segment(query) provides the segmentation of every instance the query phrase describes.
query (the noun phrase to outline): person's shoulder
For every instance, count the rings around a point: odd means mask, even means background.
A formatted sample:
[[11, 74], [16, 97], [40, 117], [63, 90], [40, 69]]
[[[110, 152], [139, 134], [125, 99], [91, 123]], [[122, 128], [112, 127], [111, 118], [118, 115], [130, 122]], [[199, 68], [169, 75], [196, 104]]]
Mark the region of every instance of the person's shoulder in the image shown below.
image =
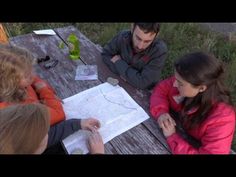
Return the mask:
[[223, 110], [231, 112], [234, 112], [234, 107], [224, 102], [220, 102], [216, 104], [215, 109], [218, 110]]
[[118, 35], [120, 37], [124, 39], [129, 39], [131, 36], [131, 31], [129, 30], [123, 30], [119, 32]]
[[168, 50], [166, 43], [161, 39], [160, 38], [156, 38], [153, 42], [153, 48], [154, 48], [160, 51], [167, 52]]
[[121, 45], [125, 44], [129, 44], [131, 39], [131, 31], [129, 30], [121, 30], [123, 31], [118, 32], [114, 38], [115, 40], [116, 38], [116, 43], [120, 44]]
[[223, 102], [217, 103], [213, 108], [210, 115], [212, 115], [209, 117], [218, 117], [219, 122], [222, 118], [223, 121], [226, 121], [227, 117], [230, 120], [234, 120], [235, 118], [235, 111], [234, 107], [226, 103]]
[[173, 85], [175, 81], [175, 76], [173, 76], [175, 75], [171, 76], [161, 81], [160, 82], [160, 83], [164, 83], [170, 86], [171, 87], [173, 87]]

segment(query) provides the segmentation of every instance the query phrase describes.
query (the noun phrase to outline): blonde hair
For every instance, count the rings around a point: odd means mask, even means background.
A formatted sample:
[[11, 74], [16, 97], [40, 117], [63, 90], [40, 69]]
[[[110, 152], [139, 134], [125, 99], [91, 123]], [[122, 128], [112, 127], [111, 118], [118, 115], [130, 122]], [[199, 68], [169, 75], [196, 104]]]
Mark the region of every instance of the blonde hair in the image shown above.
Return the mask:
[[0, 110], [0, 154], [30, 154], [35, 152], [39, 148], [40, 144], [49, 131], [49, 113], [46, 106], [38, 103], [36, 104], [20, 104], [8, 107]]
[[0, 101], [3, 102], [3, 101], [8, 102], [19, 102], [25, 99], [26, 93], [25, 89], [20, 88], [20, 82], [23, 76], [27, 71], [32, 70], [34, 59], [33, 55], [28, 51], [25, 49], [14, 46], [0, 44]]

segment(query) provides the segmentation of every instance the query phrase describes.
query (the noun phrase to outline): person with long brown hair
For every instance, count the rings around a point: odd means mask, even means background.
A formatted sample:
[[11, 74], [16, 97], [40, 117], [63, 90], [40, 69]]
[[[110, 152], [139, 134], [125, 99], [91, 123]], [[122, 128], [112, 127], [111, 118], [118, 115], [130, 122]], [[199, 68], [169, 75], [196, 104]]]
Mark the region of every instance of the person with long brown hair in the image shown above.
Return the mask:
[[[172, 77], [167, 79], [156, 85], [150, 99], [150, 112], [162, 130], [165, 137], [167, 138], [167, 142], [173, 154], [226, 154], [230, 153], [231, 145], [235, 129], [235, 111], [231, 101], [230, 93], [224, 83], [224, 70], [222, 62], [212, 55], [201, 52], [196, 52], [194, 53], [186, 54], [175, 62], [175, 75]], [[189, 136], [180, 136], [183, 131]]]

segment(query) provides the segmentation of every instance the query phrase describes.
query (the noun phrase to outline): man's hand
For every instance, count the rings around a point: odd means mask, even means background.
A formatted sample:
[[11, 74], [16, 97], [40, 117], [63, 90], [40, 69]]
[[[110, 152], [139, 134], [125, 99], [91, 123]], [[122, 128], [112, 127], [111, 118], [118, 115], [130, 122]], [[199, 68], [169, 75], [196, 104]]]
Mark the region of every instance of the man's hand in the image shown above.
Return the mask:
[[175, 125], [176, 127], [176, 124], [173, 118], [167, 113], [163, 114], [158, 118], [158, 123], [160, 127], [163, 131], [164, 136], [167, 137], [171, 135], [176, 132]]
[[111, 62], [115, 63], [117, 61], [121, 59], [120, 55], [116, 55], [112, 57]]
[[101, 136], [97, 130], [93, 130], [90, 136], [89, 137], [88, 142], [89, 150], [91, 154], [104, 154], [104, 146], [103, 141]]
[[96, 129], [100, 128], [100, 124], [99, 120], [92, 118], [89, 118], [85, 119], [81, 119], [81, 129], [85, 130], [89, 130], [91, 131], [98, 130]]

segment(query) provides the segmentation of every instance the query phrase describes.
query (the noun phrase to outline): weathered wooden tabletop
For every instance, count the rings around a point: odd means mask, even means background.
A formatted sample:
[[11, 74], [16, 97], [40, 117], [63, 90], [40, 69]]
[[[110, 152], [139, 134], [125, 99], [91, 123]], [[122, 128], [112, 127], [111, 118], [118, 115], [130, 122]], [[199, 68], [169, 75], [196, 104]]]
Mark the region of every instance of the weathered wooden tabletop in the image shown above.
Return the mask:
[[[134, 88], [122, 80], [116, 75], [111, 72], [110, 71], [103, 62], [100, 54], [102, 50], [100, 46], [93, 43], [76, 28], [72, 26], [54, 29], [56, 35], [48, 36], [50, 35], [37, 35], [32, 33], [10, 38], [11, 45], [17, 45], [26, 48], [34, 54], [34, 56], [39, 58], [48, 55], [50, 58], [59, 60], [59, 62], [54, 68], [46, 69], [40, 65], [35, 66], [36, 73], [42, 78], [48, 81], [55, 89], [58, 96], [62, 99], [66, 98], [85, 90], [105, 82], [108, 77], [118, 78], [119, 82], [119, 85], [124, 88], [139, 105], [151, 116], [149, 113], [149, 101], [150, 93]], [[150, 118], [149, 119], [129, 130], [116, 137], [104, 145], [106, 154], [170, 154], [170, 150], [165, 139], [156, 123]], [[77, 81], [74, 79], [77, 65], [82, 65], [86, 64], [96, 64], [98, 68], [98, 76], [99, 80], [87, 81]], [[69, 51], [66, 39], [72, 32], [79, 38], [80, 44], [80, 52], [81, 60], [72, 61], [69, 57]], [[62, 41], [66, 46], [62, 49], [58, 47]]]

